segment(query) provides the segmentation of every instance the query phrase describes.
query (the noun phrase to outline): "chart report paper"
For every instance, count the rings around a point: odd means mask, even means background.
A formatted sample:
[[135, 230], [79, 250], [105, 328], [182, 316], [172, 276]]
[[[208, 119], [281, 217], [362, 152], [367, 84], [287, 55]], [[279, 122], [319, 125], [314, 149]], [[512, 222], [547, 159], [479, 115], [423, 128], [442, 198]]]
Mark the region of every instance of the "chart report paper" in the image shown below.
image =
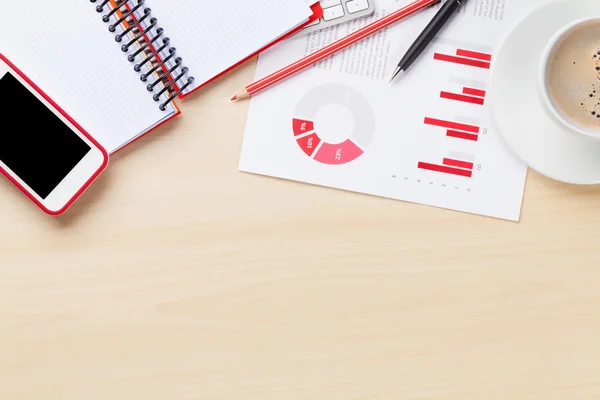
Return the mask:
[[[492, 124], [487, 102], [489, 80], [495, 52], [507, 31], [536, 4], [536, 0], [524, 5], [522, 0], [472, 0], [467, 3], [405, 75], [391, 86], [388, 81], [400, 58], [437, 11], [436, 6], [376, 34], [253, 98], [251, 102], [239, 167], [243, 171], [511, 220], [519, 220], [527, 168], [506, 146]], [[256, 77], [260, 78], [408, 3], [408, 1], [377, 0], [377, 13], [372, 17], [305, 36], [292, 38], [260, 56]]]

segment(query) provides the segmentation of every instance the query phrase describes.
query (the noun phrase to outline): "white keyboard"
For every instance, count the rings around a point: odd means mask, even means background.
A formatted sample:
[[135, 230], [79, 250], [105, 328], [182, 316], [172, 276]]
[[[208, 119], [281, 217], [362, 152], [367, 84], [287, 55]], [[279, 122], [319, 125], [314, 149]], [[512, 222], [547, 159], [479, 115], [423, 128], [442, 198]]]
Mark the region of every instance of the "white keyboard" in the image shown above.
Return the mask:
[[300, 33], [307, 33], [322, 29], [350, 21], [357, 18], [370, 15], [374, 12], [375, 8], [374, 0], [320, 0], [320, 3], [324, 11], [323, 17], [303, 29]]

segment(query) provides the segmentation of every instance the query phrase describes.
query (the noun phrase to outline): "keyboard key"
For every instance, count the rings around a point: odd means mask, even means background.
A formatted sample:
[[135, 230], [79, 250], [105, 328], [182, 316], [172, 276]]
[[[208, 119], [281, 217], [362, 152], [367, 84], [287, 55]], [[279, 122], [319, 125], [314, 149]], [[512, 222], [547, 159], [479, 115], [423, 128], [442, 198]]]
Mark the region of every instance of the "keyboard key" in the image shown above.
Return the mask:
[[[324, 11], [324, 17], [312, 23], [301, 31], [303, 33], [310, 33], [341, 24], [346, 23], [355, 19], [367, 16], [372, 15], [375, 9], [375, 0], [318, 0]], [[310, 0], [309, 3], [314, 3], [314, 1]]]
[[335, 19], [342, 18], [345, 14], [345, 12], [343, 7], [341, 4], [336, 6], [325, 9], [324, 12], [323, 17], [324, 21], [330, 21]]
[[361, 11], [366, 10], [369, 8], [369, 0], [352, 0], [346, 3], [346, 5], [349, 13], [353, 14]]
[[320, 3], [322, 8], [324, 9], [338, 5], [342, 4], [342, 0], [321, 0]]
[[312, 22], [308, 25], [307, 26], [307, 27], [311, 27], [317, 25], [321, 22], [321, 19], [318, 19]]

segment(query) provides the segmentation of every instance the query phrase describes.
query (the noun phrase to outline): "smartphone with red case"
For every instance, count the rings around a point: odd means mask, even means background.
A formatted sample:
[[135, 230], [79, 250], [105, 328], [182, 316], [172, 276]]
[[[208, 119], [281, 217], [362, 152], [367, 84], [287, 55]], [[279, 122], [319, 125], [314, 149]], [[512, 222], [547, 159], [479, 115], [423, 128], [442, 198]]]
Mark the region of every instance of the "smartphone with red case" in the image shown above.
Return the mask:
[[64, 213], [101, 173], [108, 166], [109, 156], [105, 149], [33, 82], [4, 56], [0, 53], [0, 172], [40, 208], [49, 215], [59, 215]]

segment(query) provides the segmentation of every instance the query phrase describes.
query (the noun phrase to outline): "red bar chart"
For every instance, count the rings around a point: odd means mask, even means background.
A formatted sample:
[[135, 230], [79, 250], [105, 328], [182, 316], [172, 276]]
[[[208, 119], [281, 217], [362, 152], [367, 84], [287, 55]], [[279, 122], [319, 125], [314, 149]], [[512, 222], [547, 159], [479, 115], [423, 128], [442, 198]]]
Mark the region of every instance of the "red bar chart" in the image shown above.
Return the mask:
[[478, 141], [478, 135], [454, 130], [447, 130], [446, 136], [449, 137], [467, 140], [474, 141]]
[[454, 175], [464, 177], [471, 178], [473, 174], [473, 170], [474, 164], [471, 162], [459, 160], [448, 158], [444, 158], [442, 164], [434, 164], [423, 162], [418, 162], [418, 168], [424, 170], [432, 171], [444, 174]]
[[455, 54], [451, 55], [439, 53], [434, 53], [434, 59], [440, 61], [464, 65], [479, 68], [486, 69], [490, 69], [491, 65], [492, 55], [490, 54], [479, 52], [463, 49], [457, 49]]
[[441, 91], [440, 96], [441, 98], [446, 99], [479, 105], [484, 105], [485, 101], [485, 96], [486, 92], [483, 90], [467, 87], [463, 87], [462, 93], [454, 93], [445, 91]]
[[448, 158], [444, 158], [443, 163], [444, 165], [457, 167], [460, 168], [464, 168], [472, 171], [474, 164], [471, 162], [466, 161], [462, 161], [455, 159]]
[[470, 51], [468, 50], [458, 49], [456, 53], [458, 57], [459, 56], [477, 59], [487, 61], [491, 61], [492, 59], [492, 55], [480, 52]]
[[446, 136], [449, 137], [471, 141], [478, 141], [480, 129], [478, 126], [444, 120], [437, 119], [426, 117], [423, 122], [427, 125], [434, 126], [443, 128], [447, 128], [446, 132]]
[[466, 87], [464, 88], [463, 89], [463, 94], [476, 96], [480, 97], [485, 98], [486, 94], [486, 91], [481, 89], [478, 89]]

